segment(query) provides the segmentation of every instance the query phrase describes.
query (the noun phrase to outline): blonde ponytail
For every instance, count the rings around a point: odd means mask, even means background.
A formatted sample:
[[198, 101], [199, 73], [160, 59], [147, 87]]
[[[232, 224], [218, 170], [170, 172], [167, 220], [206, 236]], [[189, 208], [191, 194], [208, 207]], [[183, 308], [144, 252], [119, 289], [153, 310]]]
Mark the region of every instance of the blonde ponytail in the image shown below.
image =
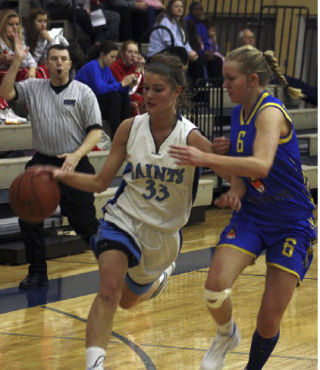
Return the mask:
[[282, 87], [287, 90], [288, 94], [292, 99], [297, 99], [306, 97], [302, 94], [302, 93], [300, 89], [294, 88], [290, 86], [286, 78], [282, 73], [279, 66], [278, 62], [274, 55], [273, 51], [269, 50], [263, 53], [263, 54], [271, 69], [277, 79]]

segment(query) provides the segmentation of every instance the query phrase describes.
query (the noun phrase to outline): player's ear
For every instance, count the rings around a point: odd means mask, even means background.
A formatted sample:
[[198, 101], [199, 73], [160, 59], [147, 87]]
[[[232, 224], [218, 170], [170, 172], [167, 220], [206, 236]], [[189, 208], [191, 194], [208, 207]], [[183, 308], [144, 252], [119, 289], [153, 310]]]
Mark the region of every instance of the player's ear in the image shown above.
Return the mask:
[[251, 73], [253, 74], [248, 75], [248, 81], [251, 87], [254, 87], [258, 85], [259, 83], [259, 78], [257, 74], [255, 73]]
[[182, 91], [182, 86], [180, 85], [178, 85], [176, 89], [177, 96], [181, 96], [180, 95]]

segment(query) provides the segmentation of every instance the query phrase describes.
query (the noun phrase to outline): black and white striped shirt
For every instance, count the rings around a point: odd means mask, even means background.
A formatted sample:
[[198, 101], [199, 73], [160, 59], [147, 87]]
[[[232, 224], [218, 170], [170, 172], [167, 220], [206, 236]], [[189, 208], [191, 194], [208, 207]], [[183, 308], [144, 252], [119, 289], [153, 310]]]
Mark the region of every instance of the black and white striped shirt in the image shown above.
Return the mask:
[[26, 104], [28, 108], [31, 120], [33, 143], [33, 147], [36, 151], [49, 156], [54, 156], [65, 153], [71, 153], [77, 150], [84, 140], [92, 126], [102, 127], [101, 114], [99, 106], [95, 95], [91, 89], [86, 85], [78, 81], [72, 81], [64, 88], [58, 92], [51, 86], [49, 79], [29, 79], [15, 84], [18, 101]]

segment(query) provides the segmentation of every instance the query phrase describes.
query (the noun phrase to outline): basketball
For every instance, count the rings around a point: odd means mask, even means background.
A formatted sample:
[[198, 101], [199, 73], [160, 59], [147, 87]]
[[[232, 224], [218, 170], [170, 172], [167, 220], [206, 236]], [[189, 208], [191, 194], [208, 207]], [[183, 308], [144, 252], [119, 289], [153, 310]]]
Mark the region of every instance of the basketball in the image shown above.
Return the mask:
[[9, 203], [13, 212], [22, 219], [29, 222], [34, 223], [40, 222], [54, 213], [60, 201], [60, 190], [57, 182], [49, 171], [44, 171], [36, 172], [29, 168], [28, 170], [16, 177], [12, 183], [9, 190]]

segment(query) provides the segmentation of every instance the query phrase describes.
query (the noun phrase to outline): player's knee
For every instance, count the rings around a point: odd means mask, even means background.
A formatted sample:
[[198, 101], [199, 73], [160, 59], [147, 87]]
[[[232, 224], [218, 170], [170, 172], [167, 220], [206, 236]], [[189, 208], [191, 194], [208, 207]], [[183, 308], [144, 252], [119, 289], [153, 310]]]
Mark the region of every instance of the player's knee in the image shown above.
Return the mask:
[[127, 310], [132, 308], [132, 307], [136, 305], [137, 302], [135, 301], [129, 300], [124, 297], [122, 297], [119, 303], [119, 306], [123, 309], [127, 309]]
[[107, 285], [101, 285], [98, 292], [98, 296], [103, 304], [108, 306], [117, 307], [119, 303], [121, 296], [121, 289], [116, 286], [118, 285], [114, 284], [111, 284], [111, 283]]
[[220, 308], [225, 300], [230, 296], [231, 290], [232, 289], [227, 289], [218, 292], [205, 289], [204, 292], [204, 298], [208, 307], [215, 309], [216, 309]]

